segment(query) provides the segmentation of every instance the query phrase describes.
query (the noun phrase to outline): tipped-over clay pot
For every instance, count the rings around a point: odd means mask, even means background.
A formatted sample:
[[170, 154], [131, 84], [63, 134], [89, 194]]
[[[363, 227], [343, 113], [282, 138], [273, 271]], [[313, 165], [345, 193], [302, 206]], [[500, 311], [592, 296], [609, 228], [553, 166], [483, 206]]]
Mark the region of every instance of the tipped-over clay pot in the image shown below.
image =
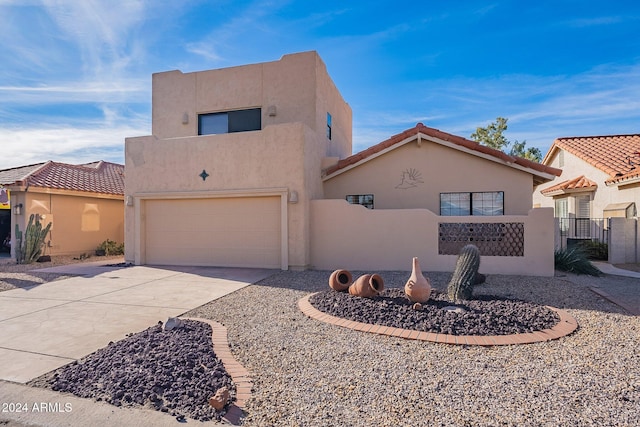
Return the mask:
[[349, 271], [340, 269], [335, 271], [330, 275], [329, 282], [329, 286], [333, 289], [337, 291], [346, 291], [352, 283], [352, 275]]
[[418, 262], [418, 258], [414, 256], [413, 261], [412, 273], [405, 286], [405, 293], [410, 301], [416, 303], [424, 303], [430, 299], [432, 288], [429, 280], [423, 276]]
[[349, 292], [351, 295], [370, 298], [379, 294], [384, 288], [384, 284], [383, 280], [381, 276], [377, 274], [366, 274], [359, 277], [349, 288]]

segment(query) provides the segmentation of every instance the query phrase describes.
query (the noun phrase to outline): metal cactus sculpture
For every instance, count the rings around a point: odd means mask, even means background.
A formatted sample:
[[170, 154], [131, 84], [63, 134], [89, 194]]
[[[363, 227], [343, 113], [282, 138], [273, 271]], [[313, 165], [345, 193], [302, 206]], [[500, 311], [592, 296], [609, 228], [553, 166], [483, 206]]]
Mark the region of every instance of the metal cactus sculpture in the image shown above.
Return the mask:
[[16, 262], [19, 264], [28, 264], [33, 262], [39, 258], [42, 253], [42, 249], [44, 245], [45, 239], [50, 230], [52, 223], [50, 222], [47, 226], [43, 228], [39, 220], [39, 216], [31, 214], [26, 228], [24, 234], [20, 231], [18, 226], [16, 223]]
[[479, 249], [474, 245], [469, 244], [463, 247], [458, 257], [454, 271], [451, 280], [448, 285], [448, 295], [451, 300], [455, 301], [471, 299], [473, 294], [473, 288], [477, 281], [478, 270], [480, 263], [480, 256]]

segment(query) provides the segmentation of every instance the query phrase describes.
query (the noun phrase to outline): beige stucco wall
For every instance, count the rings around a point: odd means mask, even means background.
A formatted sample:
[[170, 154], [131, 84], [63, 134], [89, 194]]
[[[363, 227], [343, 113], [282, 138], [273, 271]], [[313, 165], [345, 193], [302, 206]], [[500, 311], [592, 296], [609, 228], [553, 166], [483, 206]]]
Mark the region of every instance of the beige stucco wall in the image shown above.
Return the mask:
[[496, 217], [440, 217], [425, 209], [382, 209], [370, 210], [361, 206], [351, 205], [343, 200], [313, 200], [311, 204], [311, 263], [313, 268], [331, 270], [341, 268], [374, 272], [388, 270], [410, 270], [412, 257], [418, 257], [423, 271], [453, 271], [457, 255], [438, 255], [438, 222], [484, 223], [489, 222], [520, 222], [524, 224], [524, 257], [513, 257], [482, 256], [480, 272], [492, 274], [511, 274], [541, 276], [554, 276], [554, 251], [553, 213], [551, 209], [532, 209], [525, 215], [511, 215]]
[[[325, 199], [344, 199], [347, 194], [374, 194], [375, 209], [387, 209], [426, 208], [438, 215], [440, 208], [440, 193], [451, 192], [481, 192], [504, 191], [505, 215], [526, 215], [532, 207], [531, 194], [533, 183], [531, 174], [430, 141], [422, 137], [420, 146], [416, 141], [409, 142], [382, 155], [366, 162], [355, 168], [329, 178], [324, 183]], [[418, 172], [420, 179], [412, 186], [402, 182], [403, 172], [414, 170]]]
[[[140, 233], [144, 228], [144, 217], [136, 218], [135, 207], [142, 199], [169, 197], [173, 194], [176, 198], [195, 197], [202, 193], [204, 197], [224, 193], [227, 197], [236, 194], [247, 195], [272, 189], [277, 192], [283, 189], [290, 194], [294, 192], [298, 195], [298, 203], [287, 203], [288, 233], [288, 258], [290, 268], [304, 268], [309, 264], [308, 253], [309, 227], [307, 221], [309, 200], [319, 192], [320, 182], [319, 166], [322, 150], [317, 148], [314, 132], [301, 123], [268, 126], [261, 131], [159, 140], [152, 136], [127, 139], [125, 150], [125, 171], [126, 195], [133, 197], [133, 205], [126, 208], [126, 259], [132, 263], [136, 258], [135, 249], [143, 238]], [[209, 175], [205, 181], [199, 175], [204, 169]], [[305, 168], [306, 163], [316, 164], [316, 176], [312, 167]]]
[[[604, 183], [611, 177], [606, 173], [568, 152], [564, 151], [564, 165], [561, 167], [559, 149], [551, 159], [549, 165], [563, 170], [562, 175], [551, 182], [536, 187], [533, 196], [534, 206], [547, 207], [555, 207], [554, 199], [568, 197], [568, 209], [570, 215], [575, 215], [576, 211], [575, 196], [580, 195], [591, 195], [591, 218], [603, 218], [603, 211], [607, 205], [615, 203], [636, 202], [636, 208], [640, 210], [640, 184], [635, 184], [624, 186], [608, 186]], [[544, 196], [540, 191], [564, 181], [576, 178], [582, 175], [598, 184], [597, 191], [579, 191], [553, 196]]]
[[[278, 61], [190, 73], [175, 71], [153, 74], [153, 91], [152, 134], [161, 139], [197, 135], [198, 114], [262, 107], [262, 129], [270, 125], [299, 122], [305, 124], [315, 132], [324, 135], [326, 131], [326, 113], [331, 113], [333, 121], [333, 136], [330, 142], [326, 138], [322, 141], [327, 156], [345, 157], [351, 154], [351, 141], [352, 115], [351, 110], [338, 91], [328, 74], [325, 65], [315, 51], [282, 56]], [[270, 116], [267, 109], [271, 106], [276, 108], [276, 116]], [[185, 112], [188, 117], [188, 123], [182, 124]]]
[[87, 196], [79, 192], [68, 194], [59, 194], [48, 192], [39, 192], [33, 188], [28, 191], [12, 191], [12, 205], [23, 204], [23, 210], [21, 215], [16, 215], [12, 210], [12, 237], [15, 243], [15, 223], [19, 226], [20, 230], [24, 233], [31, 214], [43, 215], [41, 222], [45, 227], [49, 222], [53, 223], [47, 240], [47, 245], [44, 254], [49, 255], [74, 255], [87, 254], [94, 255], [95, 250], [99, 244], [108, 239], [120, 243], [124, 242], [124, 205], [122, 196], [111, 196], [95, 197]]
[[609, 257], [608, 262], [612, 264], [636, 263], [640, 262], [640, 230], [638, 224], [638, 218], [611, 218], [609, 240]]
[[[125, 211], [126, 257], [127, 261], [144, 260], [144, 202], [153, 198], [176, 198], [211, 197], [259, 194], [284, 194], [283, 198], [297, 197], [297, 202], [286, 203], [287, 263], [290, 268], [306, 268], [309, 263], [309, 200], [323, 197], [321, 170], [322, 159], [328, 156], [346, 157], [351, 154], [352, 113], [328, 75], [325, 65], [315, 51], [283, 56], [279, 61], [191, 73], [173, 71], [153, 74], [153, 93], [152, 136], [127, 138], [125, 153], [126, 195], [132, 201]], [[262, 108], [262, 130], [227, 134], [197, 136], [198, 114], [253, 108]], [[332, 139], [326, 137], [327, 112], [332, 115]], [[198, 176], [204, 169], [210, 175], [205, 181]], [[270, 107], [275, 107], [275, 116], [269, 114]]]

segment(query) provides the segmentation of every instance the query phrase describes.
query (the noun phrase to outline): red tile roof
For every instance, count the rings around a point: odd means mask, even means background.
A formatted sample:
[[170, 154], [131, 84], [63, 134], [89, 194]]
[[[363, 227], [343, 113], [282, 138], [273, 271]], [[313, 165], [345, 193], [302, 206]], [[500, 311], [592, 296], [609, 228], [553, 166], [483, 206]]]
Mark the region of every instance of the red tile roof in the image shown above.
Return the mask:
[[589, 189], [595, 190], [598, 184], [582, 175], [573, 179], [564, 181], [553, 186], [547, 188], [541, 191], [542, 194], [559, 193], [569, 192], [573, 190], [580, 190], [585, 191]]
[[508, 155], [503, 152], [461, 137], [440, 131], [440, 130], [428, 127], [421, 123], [417, 123], [415, 127], [395, 135], [384, 141], [346, 158], [341, 160], [335, 165], [328, 168], [324, 171], [325, 176], [330, 175], [342, 169], [355, 164], [379, 152], [419, 134], [430, 137], [449, 142], [482, 154], [488, 155], [509, 164], [515, 164], [533, 171], [558, 176], [563, 172], [559, 169], [555, 168], [522, 158]]
[[[27, 185], [31, 187], [37, 187], [106, 194], [117, 195], [124, 195], [124, 165], [100, 161], [82, 165], [74, 165], [49, 161], [20, 179], [15, 181], [16, 185]], [[1, 176], [4, 171], [0, 171]]]
[[0, 185], [8, 185], [24, 179], [32, 173], [46, 164], [44, 163], [39, 163], [37, 164], [29, 165], [0, 170]]
[[611, 176], [605, 183], [609, 185], [640, 177], [640, 134], [596, 136], [557, 138], [554, 142], [542, 163], [548, 163], [557, 149], [565, 150]]

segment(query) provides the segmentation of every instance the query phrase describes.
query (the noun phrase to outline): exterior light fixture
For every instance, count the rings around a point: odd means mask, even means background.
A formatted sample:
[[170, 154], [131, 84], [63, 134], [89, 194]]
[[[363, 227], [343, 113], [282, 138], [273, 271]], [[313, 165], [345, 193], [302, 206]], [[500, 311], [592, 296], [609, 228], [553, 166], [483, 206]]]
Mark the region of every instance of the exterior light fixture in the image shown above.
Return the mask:
[[134, 204], [134, 198], [130, 195], [126, 197], [126, 205], [129, 206], [133, 206]]
[[182, 117], [182, 124], [185, 125], [189, 123], [189, 116], [187, 112], [185, 112]]
[[289, 203], [293, 204], [298, 203], [298, 195], [297, 191], [291, 191], [289, 194]]
[[14, 214], [17, 215], [22, 215], [22, 212], [23, 204], [21, 203], [14, 206]]

